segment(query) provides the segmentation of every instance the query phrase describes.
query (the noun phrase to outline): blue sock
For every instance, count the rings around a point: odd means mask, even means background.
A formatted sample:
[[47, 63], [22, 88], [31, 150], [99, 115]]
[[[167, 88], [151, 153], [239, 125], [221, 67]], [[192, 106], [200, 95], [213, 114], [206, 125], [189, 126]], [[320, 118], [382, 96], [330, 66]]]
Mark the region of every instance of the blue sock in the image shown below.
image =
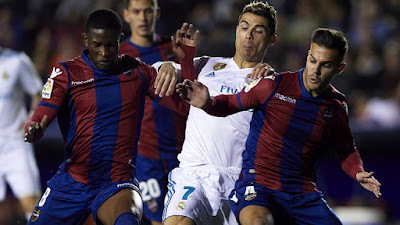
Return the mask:
[[139, 220], [137, 216], [131, 212], [125, 212], [121, 214], [117, 217], [117, 218], [114, 223], [114, 225], [140, 225]]

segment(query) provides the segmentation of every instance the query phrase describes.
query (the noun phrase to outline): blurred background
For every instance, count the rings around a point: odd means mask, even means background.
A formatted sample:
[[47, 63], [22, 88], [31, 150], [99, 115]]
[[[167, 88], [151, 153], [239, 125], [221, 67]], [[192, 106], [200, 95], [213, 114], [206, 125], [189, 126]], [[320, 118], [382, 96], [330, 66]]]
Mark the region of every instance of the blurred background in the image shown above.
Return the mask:
[[[278, 40], [268, 51], [265, 61], [274, 67], [276, 71], [296, 71], [304, 66], [310, 42], [311, 32], [318, 27], [327, 27], [342, 30], [349, 41], [349, 52], [346, 59], [347, 66], [343, 74], [337, 77], [333, 82], [334, 86], [346, 95], [349, 103], [350, 123], [353, 134], [367, 171], [375, 171], [375, 176], [383, 185], [381, 190], [383, 197], [378, 200], [343, 172], [331, 151], [327, 151], [318, 164], [318, 187], [325, 195], [328, 202], [345, 224], [357, 225], [400, 224], [400, 186], [398, 181], [400, 169], [400, 31], [400, 0], [269, 0], [278, 12]], [[122, 6], [120, 0], [0, 0], [0, 42], [2, 46], [25, 52], [31, 57], [44, 82], [52, 67], [57, 63], [79, 56], [84, 48], [81, 35], [84, 31], [86, 17], [94, 10], [101, 8], [112, 8], [122, 15]], [[171, 36], [184, 22], [193, 23], [201, 32], [197, 55], [221, 56], [232, 57], [234, 53], [235, 26], [242, 7], [250, 1], [236, 0], [159, 0], [161, 16], [157, 26], [158, 34]], [[43, 139], [35, 144], [37, 161], [40, 169], [43, 191], [47, 182], [56, 172], [63, 159], [63, 142], [55, 120]], [[14, 197], [10, 194], [5, 202], [0, 202], [0, 224], [21, 224], [23, 215]], [[129, 30], [125, 23], [124, 32], [129, 37]]]

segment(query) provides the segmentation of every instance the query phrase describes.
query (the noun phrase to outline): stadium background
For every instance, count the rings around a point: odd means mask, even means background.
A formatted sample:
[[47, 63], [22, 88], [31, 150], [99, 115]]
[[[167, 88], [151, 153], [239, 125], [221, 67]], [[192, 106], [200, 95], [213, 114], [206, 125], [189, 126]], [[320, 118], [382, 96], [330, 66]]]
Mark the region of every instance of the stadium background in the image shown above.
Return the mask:
[[[378, 200], [370, 193], [361, 188], [358, 184], [345, 175], [331, 151], [327, 152], [318, 164], [318, 185], [325, 195], [329, 203], [346, 224], [374, 225], [383, 224], [400, 224], [400, 186], [398, 181], [400, 168], [400, 73], [400, 0], [272, 0], [268, 2], [278, 10], [278, 40], [268, 51], [265, 61], [272, 65], [277, 71], [297, 70], [304, 65], [310, 41], [310, 34], [316, 27], [328, 27], [342, 30], [348, 39], [350, 48], [346, 60], [347, 66], [343, 74], [334, 81], [334, 85], [348, 97], [351, 128], [367, 171], [375, 170], [375, 175], [383, 185], [381, 190], [383, 197]], [[0, 0], [0, 39], [3, 46], [26, 52], [32, 59], [44, 82], [53, 65], [79, 55], [84, 47], [81, 37], [87, 15], [95, 9], [110, 8], [120, 13], [122, 7], [119, 0]], [[157, 26], [158, 34], [171, 35], [185, 22], [193, 23], [201, 32], [197, 55], [226, 56], [234, 56], [234, 46], [235, 28], [240, 10], [249, 1], [237, 0], [159, 0], [162, 14]], [[37, 159], [41, 174], [43, 190], [46, 186], [46, 181], [54, 175], [63, 158], [63, 143], [56, 123], [53, 122], [43, 140], [35, 144]], [[20, 208], [11, 194], [4, 203], [0, 203], [0, 224], [21, 224]], [[129, 36], [128, 28], [125, 23], [124, 33]]]

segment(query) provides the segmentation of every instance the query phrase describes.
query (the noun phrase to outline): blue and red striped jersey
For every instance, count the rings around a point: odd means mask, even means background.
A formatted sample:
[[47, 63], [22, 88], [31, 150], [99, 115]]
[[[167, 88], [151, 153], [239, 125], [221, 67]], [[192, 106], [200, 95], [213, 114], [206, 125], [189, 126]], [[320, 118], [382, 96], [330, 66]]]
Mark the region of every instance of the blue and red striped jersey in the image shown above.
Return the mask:
[[304, 86], [302, 78], [303, 69], [296, 72], [287, 72], [258, 79], [235, 95], [222, 95], [213, 98], [212, 104], [206, 111], [212, 115], [223, 116], [254, 107], [254, 112], [250, 127], [250, 132], [246, 144], [246, 149], [243, 153], [243, 165], [242, 169], [243, 179], [260, 184], [274, 190], [292, 193], [316, 192], [316, 177], [314, 169], [314, 165], [318, 157], [319, 152], [327, 149], [322, 147], [330, 137], [335, 146], [336, 152], [340, 159], [343, 170], [354, 179], [357, 172], [364, 171], [362, 162], [353, 140], [348, 123], [347, 105], [344, 95], [339, 92], [331, 85], [320, 96], [314, 97], [309, 94]]
[[[162, 106], [149, 98], [146, 97], [140, 138], [138, 146], [138, 154], [148, 158], [157, 160], [162, 159], [176, 159], [178, 153], [181, 151], [184, 138], [187, 117], [177, 113]], [[159, 61], [172, 61], [179, 62], [172, 50], [171, 42], [170, 38], [162, 37], [157, 34], [154, 44], [150, 47], [142, 47], [134, 44], [127, 38], [120, 48], [120, 54], [126, 54], [139, 59], [147, 64], [151, 65]]]
[[54, 67], [44, 87], [42, 94], [42, 99], [31, 121], [40, 121], [43, 115], [57, 115], [60, 129], [65, 141], [65, 159], [60, 169], [68, 171], [75, 180], [88, 184], [98, 184], [127, 180], [136, 175], [136, 171], [134, 167], [136, 161], [137, 145], [140, 134], [141, 121], [144, 113], [144, 101], [146, 96], [160, 103], [184, 114], [188, 114], [189, 106], [175, 94], [170, 97], [159, 98], [155, 93], [153, 85], [157, 74], [155, 69], [146, 64], [126, 55], [119, 56], [117, 66], [107, 71], [102, 71], [93, 66], [87, 55], [88, 51], [84, 50], [81, 56], [69, 61], [61, 63]]

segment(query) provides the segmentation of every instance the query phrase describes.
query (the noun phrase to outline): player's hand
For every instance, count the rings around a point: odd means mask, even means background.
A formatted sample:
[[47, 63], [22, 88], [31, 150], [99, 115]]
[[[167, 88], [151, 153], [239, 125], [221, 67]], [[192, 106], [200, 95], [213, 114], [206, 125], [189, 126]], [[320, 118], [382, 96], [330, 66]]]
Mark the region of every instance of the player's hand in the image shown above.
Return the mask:
[[382, 195], [380, 191], [381, 183], [377, 181], [378, 180], [373, 177], [374, 172], [360, 172], [356, 174], [356, 178], [360, 185], [366, 189], [374, 193], [374, 195], [378, 198], [380, 198]]
[[182, 27], [176, 31], [176, 33], [175, 37], [171, 36], [172, 49], [178, 58], [178, 59], [182, 59], [186, 56], [185, 55], [184, 51], [179, 46], [183, 44], [188, 46], [195, 47], [197, 46], [197, 40], [200, 34], [200, 30], [196, 30], [193, 35], [193, 26], [191, 23], [190, 25], [187, 23], [183, 23]]
[[169, 96], [173, 94], [178, 77], [177, 71], [173, 63], [171, 62], [164, 62], [159, 69], [154, 85], [155, 90], [155, 94], [157, 94], [161, 97], [165, 96], [163, 95]]
[[39, 135], [43, 135], [44, 131], [47, 129], [48, 123], [48, 116], [46, 115], [44, 115], [41, 121], [42, 122], [31, 122], [31, 123], [26, 130], [24, 136], [24, 141], [27, 142], [34, 142], [35, 138]]
[[265, 63], [260, 63], [256, 65], [252, 71], [252, 73], [246, 76], [254, 80], [259, 79], [259, 78], [274, 74], [275, 72], [275, 71], [269, 64]]
[[198, 108], [206, 109], [211, 103], [211, 99], [208, 90], [208, 88], [200, 82], [196, 80], [192, 81], [186, 78], [183, 82], [176, 85], [176, 91], [179, 93], [180, 97], [190, 104]]

